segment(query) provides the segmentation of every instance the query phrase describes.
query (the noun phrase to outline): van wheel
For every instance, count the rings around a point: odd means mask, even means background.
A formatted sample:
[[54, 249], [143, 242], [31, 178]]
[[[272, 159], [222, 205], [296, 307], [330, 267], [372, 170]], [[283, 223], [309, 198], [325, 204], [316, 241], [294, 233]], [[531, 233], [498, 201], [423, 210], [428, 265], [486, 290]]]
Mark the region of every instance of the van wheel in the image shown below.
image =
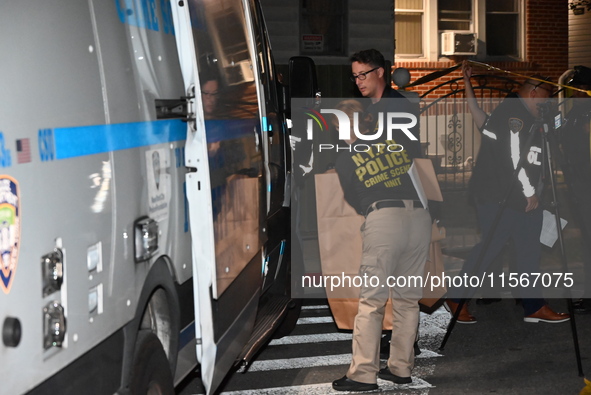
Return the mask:
[[135, 346], [134, 358], [132, 367], [130, 385], [130, 393], [133, 395], [174, 395], [174, 385], [169, 363], [161, 343], [157, 336], [153, 332], [146, 330], [142, 330], [138, 334]]

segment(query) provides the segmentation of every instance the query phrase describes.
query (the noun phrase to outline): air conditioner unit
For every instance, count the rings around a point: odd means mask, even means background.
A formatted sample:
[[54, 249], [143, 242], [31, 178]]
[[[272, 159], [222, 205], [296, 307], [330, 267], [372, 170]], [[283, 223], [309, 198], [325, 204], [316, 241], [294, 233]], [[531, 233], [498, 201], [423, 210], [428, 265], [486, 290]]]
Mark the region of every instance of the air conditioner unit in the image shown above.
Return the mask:
[[446, 32], [441, 33], [442, 55], [475, 55], [477, 52], [477, 38], [475, 33]]

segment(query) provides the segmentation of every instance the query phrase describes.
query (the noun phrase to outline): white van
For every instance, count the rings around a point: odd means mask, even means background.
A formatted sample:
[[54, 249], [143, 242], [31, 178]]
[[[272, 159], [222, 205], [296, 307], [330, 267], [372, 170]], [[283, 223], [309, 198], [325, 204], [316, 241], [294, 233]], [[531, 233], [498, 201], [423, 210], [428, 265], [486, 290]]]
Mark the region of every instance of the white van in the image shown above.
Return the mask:
[[0, 47], [3, 76], [0, 92], [0, 249], [2, 256], [0, 275], [0, 323], [2, 327], [0, 392], [8, 394], [134, 394], [167, 393], [199, 364], [206, 391], [213, 392], [234, 364], [247, 362], [282, 323], [285, 314], [298, 315], [290, 295], [289, 146], [286, 125], [287, 94], [277, 78], [260, 8], [256, 0], [114, 0], [108, 1], [44, 0], [31, 3], [4, 2], [0, 10]]

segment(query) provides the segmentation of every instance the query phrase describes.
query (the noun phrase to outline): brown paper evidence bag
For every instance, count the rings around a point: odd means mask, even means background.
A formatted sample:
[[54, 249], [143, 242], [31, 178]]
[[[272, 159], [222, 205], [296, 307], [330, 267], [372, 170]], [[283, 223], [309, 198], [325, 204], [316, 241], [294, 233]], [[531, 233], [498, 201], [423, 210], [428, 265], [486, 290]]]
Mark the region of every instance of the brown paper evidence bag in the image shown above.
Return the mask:
[[[320, 256], [323, 276], [347, 276], [351, 278], [359, 274], [362, 252], [362, 240], [360, 230], [365, 218], [360, 215], [345, 201], [343, 192], [336, 172], [330, 172], [315, 175], [317, 219]], [[358, 299], [349, 295], [359, 295], [359, 287], [353, 290], [349, 288], [345, 293], [337, 288], [332, 290], [326, 286], [326, 291], [330, 308], [338, 328], [349, 330], [353, 329], [353, 324], [358, 305]], [[431, 160], [427, 159], [414, 159], [414, 163], [426, 196], [430, 200], [439, 201], [443, 200]], [[445, 228], [437, 226], [435, 222], [433, 223], [429, 258], [425, 265], [425, 274], [439, 276], [444, 270], [440, 241], [445, 238]], [[423, 287], [423, 298], [418, 302], [427, 308], [431, 308], [444, 296], [447, 290], [444, 286], [432, 289]], [[388, 301], [384, 318], [383, 329], [392, 329], [392, 315], [391, 302]], [[424, 283], [429, 284], [430, 280]]]

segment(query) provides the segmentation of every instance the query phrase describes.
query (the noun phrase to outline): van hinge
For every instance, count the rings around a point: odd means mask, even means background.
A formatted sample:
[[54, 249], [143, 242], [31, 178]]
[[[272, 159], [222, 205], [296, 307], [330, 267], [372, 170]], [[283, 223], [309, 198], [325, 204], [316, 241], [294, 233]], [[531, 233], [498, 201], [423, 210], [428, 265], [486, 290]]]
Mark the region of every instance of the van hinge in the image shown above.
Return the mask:
[[155, 106], [157, 119], [163, 119], [180, 118], [184, 121], [191, 122], [194, 130], [194, 123], [196, 119], [194, 99], [195, 99], [195, 90], [193, 85], [188, 90], [188, 96], [182, 96], [178, 99], [155, 99]]
[[194, 132], [196, 129], [196, 116], [195, 93], [195, 86], [191, 85], [187, 90], [187, 96], [181, 97], [186, 101], [187, 107], [187, 112], [186, 116], [185, 121], [189, 122], [191, 128]]

